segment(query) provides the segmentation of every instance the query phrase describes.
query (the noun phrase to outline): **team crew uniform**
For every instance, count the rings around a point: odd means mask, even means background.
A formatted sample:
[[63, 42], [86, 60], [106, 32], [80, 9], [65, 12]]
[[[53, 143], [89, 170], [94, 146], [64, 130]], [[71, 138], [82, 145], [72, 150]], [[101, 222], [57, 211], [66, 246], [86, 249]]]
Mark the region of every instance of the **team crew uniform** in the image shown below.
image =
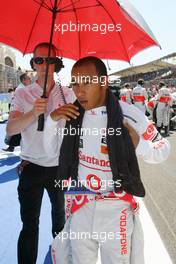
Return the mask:
[[[138, 216], [134, 213], [137, 209], [137, 204], [133, 196], [123, 191], [118, 193], [114, 192], [112, 180], [112, 173], [110, 165], [105, 133], [107, 125], [107, 116], [106, 107], [102, 106], [85, 112], [82, 125], [83, 131], [80, 138], [79, 149], [79, 156], [78, 179], [84, 187], [84, 194], [67, 194], [67, 205], [66, 210], [68, 219], [63, 231], [53, 242], [52, 250], [53, 262], [57, 264], [83, 264], [96, 263], [99, 244], [102, 264], [113, 264], [117, 263], [122, 264], [144, 264], [142, 231]], [[133, 128], [137, 131], [140, 136], [140, 141], [136, 150], [137, 154], [142, 156], [145, 161], [151, 163], [158, 163], [165, 160], [168, 156], [170, 149], [168, 141], [160, 136], [156, 129], [141, 112], [135, 107], [124, 102], [120, 102], [124, 117]], [[47, 133], [51, 133], [55, 125], [48, 116], [46, 124], [46, 129]], [[72, 239], [62, 240], [62, 236], [65, 232], [77, 234], [77, 239]], [[51, 154], [52, 149], [52, 142], [56, 141], [50, 137], [51, 142], [47, 142], [46, 147]], [[90, 235], [80, 240], [80, 235], [86, 233]], [[106, 234], [106, 239], [102, 239], [102, 233]], [[116, 130], [115, 133], [120, 133], [120, 130]], [[88, 194], [85, 190], [92, 192]], [[90, 130], [91, 133], [86, 132]]]
[[132, 95], [133, 101], [135, 106], [140, 109], [144, 114], [146, 111], [145, 101], [149, 99], [148, 98], [147, 92], [145, 88], [138, 84], [134, 89], [133, 88]]
[[126, 102], [130, 104], [132, 103], [131, 96], [132, 98], [132, 93], [131, 89], [123, 88], [120, 90], [120, 100], [124, 102]]
[[158, 99], [157, 114], [157, 127], [161, 128], [163, 124], [165, 128], [166, 127], [169, 125], [170, 109], [172, 103], [172, 99], [171, 94], [168, 88], [164, 87], [159, 90]]
[[156, 106], [157, 102], [157, 98], [155, 97], [151, 98], [147, 103], [146, 101], [146, 108], [147, 112], [151, 115], [149, 116], [148, 117], [149, 120], [153, 120], [154, 119], [153, 112], [154, 114], [154, 110]]

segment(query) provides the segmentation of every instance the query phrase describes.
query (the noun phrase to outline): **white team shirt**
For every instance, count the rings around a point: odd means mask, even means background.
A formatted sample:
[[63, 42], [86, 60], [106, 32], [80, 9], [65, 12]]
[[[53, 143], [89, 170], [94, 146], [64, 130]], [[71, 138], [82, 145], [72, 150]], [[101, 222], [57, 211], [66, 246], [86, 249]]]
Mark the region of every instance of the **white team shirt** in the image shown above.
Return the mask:
[[[155, 164], [160, 163], [164, 161], [168, 158], [170, 151], [170, 145], [167, 139], [161, 137], [155, 127], [148, 119], [138, 108], [133, 105], [130, 105], [124, 102], [120, 102], [124, 117], [128, 122], [136, 131], [140, 135], [140, 140], [138, 145], [136, 149], [136, 154], [142, 157], [145, 162]], [[101, 147], [106, 147], [105, 141], [102, 142], [101, 136], [84, 136], [79, 138], [83, 140], [83, 148], [79, 149], [80, 164], [79, 167], [79, 178], [85, 179], [86, 175], [93, 174], [98, 171], [98, 174], [103, 181], [105, 179], [110, 181], [112, 179], [112, 175], [111, 170], [108, 163], [109, 159], [108, 155], [100, 152]], [[49, 155], [53, 155], [57, 150], [57, 144], [61, 144], [62, 139], [61, 135], [54, 133], [58, 126], [61, 126], [61, 121], [57, 122], [53, 121], [50, 116], [48, 116], [45, 129], [46, 135], [50, 135], [50, 137], [45, 136], [44, 140], [44, 144], [45, 148]], [[106, 107], [100, 107], [86, 112], [83, 121], [83, 127], [92, 128], [94, 127], [98, 129], [107, 127], [107, 122]], [[62, 123], [63, 127], [65, 124], [65, 120]], [[94, 166], [93, 170], [89, 167], [93, 167]], [[88, 177], [91, 179], [91, 176]]]
[[[58, 165], [58, 154], [60, 147], [59, 143], [57, 146], [59, 150], [51, 155], [47, 151], [44, 146], [45, 129], [44, 127], [44, 132], [37, 131], [38, 123], [38, 119], [36, 119], [21, 133], [22, 137], [21, 144], [21, 158], [23, 159], [39, 165], [49, 167]], [[32, 84], [19, 89], [15, 93], [15, 95], [11, 105], [11, 111], [18, 111], [24, 113], [26, 113], [32, 110], [33, 106], [35, 100], [41, 97], [43, 90], [36, 82]], [[47, 119], [47, 116], [54, 110], [65, 104], [61, 95], [60, 88], [56, 83], [48, 98], [48, 107], [47, 112], [45, 115], [45, 119]], [[75, 96], [71, 89], [62, 86], [67, 103], [73, 102], [75, 100]], [[47, 134], [47, 138], [50, 137], [50, 134]]]
[[157, 96], [158, 100], [158, 104], [161, 104], [162, 105], [166, 103], [167, 101], [169, 106], [170, 105], [171, 107], [173, 100], [173, 98], [168, 88], [166, 87], [161, 87], [163, 88], [159, 89], [158, 98]]
[[130, 104], [133, 103], [131, 101], [131, 97], [132, 93], [131, 89], [123, 88], [121, 89], [120, 90], [120, 96], [121, 100]]
[[95, 192], [105, 192], [113, 190], [112, 173], [110, 166], [109, 156], [108, 154], [106, 140], [107, 115], [106, 107], [102, 106], [85, 112], [82, 125], [82, 135], [80, 136], [79, 157], [78, 178], [81, 183], [88, 189]]
[[144, 100], [147, 100], [148, 98], [147, 92], [145, 88], [140, 85], [138, 85], [133, 89], [132, 94], [132, 95], [135, 99], [135, 97], [137, 98], [140, 97], [138, 98], [144, 97]]

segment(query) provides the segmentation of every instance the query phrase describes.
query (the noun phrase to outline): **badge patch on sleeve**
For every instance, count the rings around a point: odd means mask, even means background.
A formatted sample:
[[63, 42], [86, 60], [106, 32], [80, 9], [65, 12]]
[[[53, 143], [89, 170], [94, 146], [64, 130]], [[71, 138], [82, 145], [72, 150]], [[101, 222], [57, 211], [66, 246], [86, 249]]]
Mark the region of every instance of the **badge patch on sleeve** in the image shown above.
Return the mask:
[[106, 136], [102, 136], [101, 141], [101, 153], [104, 154], [108, 154], [107, 141], [107, 140]]
[[145, 140], [150, 140], [151, 141], [155, 138], [158, 133], [154, 125], [153, 124], [149, 124], [144, 134], [142, 135]]

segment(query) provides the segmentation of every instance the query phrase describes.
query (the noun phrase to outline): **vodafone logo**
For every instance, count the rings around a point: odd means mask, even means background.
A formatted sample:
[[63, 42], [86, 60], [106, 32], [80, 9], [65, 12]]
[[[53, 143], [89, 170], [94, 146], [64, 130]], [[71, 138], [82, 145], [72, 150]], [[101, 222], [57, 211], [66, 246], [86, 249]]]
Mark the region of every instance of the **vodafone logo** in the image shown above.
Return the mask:
[[101, 187], [101, 179], [97, 176], [93, 174], [89, 174], [86, 178], [87, 186], [92, 189], [95, 190], [99, 190]]
[[150, 140], [155, 136], [156, 132], [156, 130], [153, 124], [150, 124], [147, 128], [146, 132], [143, 134], [143, 138], [146, 140]]

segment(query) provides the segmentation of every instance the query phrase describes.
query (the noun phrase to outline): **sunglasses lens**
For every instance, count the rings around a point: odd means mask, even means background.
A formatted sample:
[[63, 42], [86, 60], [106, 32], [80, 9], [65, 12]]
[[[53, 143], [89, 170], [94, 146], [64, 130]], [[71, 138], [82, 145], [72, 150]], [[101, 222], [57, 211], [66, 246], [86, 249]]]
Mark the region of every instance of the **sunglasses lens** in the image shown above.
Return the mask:
[[41, 57], [35, 57], [34, 60], [35, 63], [39, 65], [44, 63], [44, 61], [48, 64], [55, 64], [56, 62], [56, 58], [54, 57], [45, 58]]
[[43, 64], [44, 60], [44, 58], [40, 57], [35, 57], [34, 60], [35, 63], [38, 64]]

